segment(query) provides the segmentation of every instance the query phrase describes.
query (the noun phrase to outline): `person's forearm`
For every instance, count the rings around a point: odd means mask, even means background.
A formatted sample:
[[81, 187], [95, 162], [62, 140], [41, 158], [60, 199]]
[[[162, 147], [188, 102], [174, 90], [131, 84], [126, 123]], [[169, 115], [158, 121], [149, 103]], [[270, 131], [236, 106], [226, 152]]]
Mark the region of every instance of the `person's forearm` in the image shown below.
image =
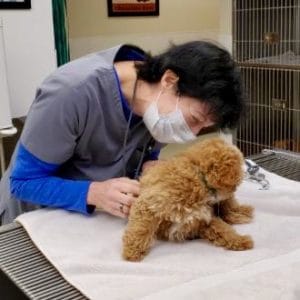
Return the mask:
[[80, 181], [68, 180], [56, 177], [47, 177], [25, 180], [27, 179], [18, 179], [11, 176], [10, 182], [12, 195], [17, 199], [23, 201], [41, 205], [66, 209], [83, 213], [87, 213], [91, 211], [87, 206], [87, 197], [90, 181]]
[[55, 175], [60, 166], [57, 164], [48, 163], [39, 159], [31, 153], [20, 143], [17, 150], [17, 154], [12, 166], [12, 170], [10, 178], [10, 189], [13, 196], [19, 200], [41, 205], [54, 207], [58, 207], [70, 210], [79, 211], [84, 213], [89, 212], [90, 208], [86, 203], [86, 199], [90, 183], [89, 181], [78, 181], [60, 178]]

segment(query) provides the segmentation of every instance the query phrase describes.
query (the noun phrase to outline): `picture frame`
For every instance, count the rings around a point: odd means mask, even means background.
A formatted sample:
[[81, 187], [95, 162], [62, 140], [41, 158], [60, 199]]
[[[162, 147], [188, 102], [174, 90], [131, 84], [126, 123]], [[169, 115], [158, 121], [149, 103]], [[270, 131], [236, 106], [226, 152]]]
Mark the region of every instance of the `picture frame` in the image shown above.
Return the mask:
[[159, 14], [159, 0], [107, 0], [108, 14], [109, 17], [113, 17], [134, 16], [158, 16]]
[[13, 1], [5, 0], [0, 0], [0, 9], [30, 9], [31, 7], [31, 0], [17, 0]]

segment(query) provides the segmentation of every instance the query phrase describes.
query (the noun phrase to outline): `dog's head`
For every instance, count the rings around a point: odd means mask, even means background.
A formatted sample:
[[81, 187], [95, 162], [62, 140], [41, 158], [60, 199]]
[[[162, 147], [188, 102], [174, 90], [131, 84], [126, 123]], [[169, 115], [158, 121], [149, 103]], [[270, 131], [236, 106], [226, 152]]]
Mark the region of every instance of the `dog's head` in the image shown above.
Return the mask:
[[187, 154], [192, 163], [197, 167], [203, 176], [208, 186], [221, 192], [226, 194], [234, 192], [243, 179], [243, 162], [244, 164], [243, 156], [239, 149], [235, 146], [227, 143], [220, 138], [215, 138], [195, 143], [187, 152]]

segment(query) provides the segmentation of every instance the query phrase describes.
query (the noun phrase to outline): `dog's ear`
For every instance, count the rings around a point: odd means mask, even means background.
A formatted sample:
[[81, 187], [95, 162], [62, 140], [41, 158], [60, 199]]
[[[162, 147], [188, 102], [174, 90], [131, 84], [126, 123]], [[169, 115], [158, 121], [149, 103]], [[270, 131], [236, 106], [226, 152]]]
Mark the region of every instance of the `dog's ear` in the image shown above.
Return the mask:
[[177, 155], [179, 156], [183, 156], [189, 159], [193, 164], [197, 165], [201, 165], [203, 171], [206, 172], [210, 164], [214, 161], [220, 150], [221, 149], [226, 145], [226, 143], [223, 139], [219, 138], [211, 138], [209, 139], [201, 140], [196, 142], [182, 152]]
[[233, 190], [241, 183], [243, 176], [243, 157], [241, 153], [235, 146], [231, 146], [226, 148], [219, 152], [218, 158], [217, 156], [215, 160], [210, 159], [210, 164], [208, 167], [206, 175], [208, 183], [215, 188]]
[[198, 164], [203, 173], [205, 174], [208, 184], [215, 188], [223, 189], [225, 188], [230, 190], [236, 188], [240, 183], [243, 177], [243, 164], [244, 160], [241, 152], [236, 146], [229, 144], [223, 140], [219, 138], [209, 140], [205, 141], [201, 144], [199, 144], [199, 154], [194, 156], [198, 157], [198, 162], [194, 157], [194, 162]]
[[209, 138], [211, 139], [202, 140], [195, 143], [187, 149], [186, 150], [183, 154], [191, 160], [191, 162], [195, 164], [200, 166], [202, 171], [205, 173], [210, 169], [212, 164], [215, 163], [216, 159], [227, 144], [226, 143], [223, 139], [219, 138]]
[[236, 146], [229, 144], [221, 138], [212, 138], [210, 139], [204, 140], [197, 142], [188, 148], [182, 155], [186, 158], [193, 164], [198, 167], [205, 176], [208, 184], [215, 188], [223, 188], [227, 186], [229, 189], [238, 186], [243, 177], [243, 157], [241, 152]]

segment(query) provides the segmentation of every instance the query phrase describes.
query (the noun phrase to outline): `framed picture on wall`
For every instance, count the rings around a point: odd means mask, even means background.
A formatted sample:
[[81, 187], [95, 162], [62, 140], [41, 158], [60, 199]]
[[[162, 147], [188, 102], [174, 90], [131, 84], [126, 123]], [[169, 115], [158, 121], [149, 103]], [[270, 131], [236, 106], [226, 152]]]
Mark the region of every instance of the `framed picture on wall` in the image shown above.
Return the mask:
[[30, 9], [31, 7], [31, 0], [0, 0], [0, 9]]
[[159, 14], [159, 0], [107, 0], [108, 12], [108, 16], [112, 17], [131, 16], [158, 16]]

